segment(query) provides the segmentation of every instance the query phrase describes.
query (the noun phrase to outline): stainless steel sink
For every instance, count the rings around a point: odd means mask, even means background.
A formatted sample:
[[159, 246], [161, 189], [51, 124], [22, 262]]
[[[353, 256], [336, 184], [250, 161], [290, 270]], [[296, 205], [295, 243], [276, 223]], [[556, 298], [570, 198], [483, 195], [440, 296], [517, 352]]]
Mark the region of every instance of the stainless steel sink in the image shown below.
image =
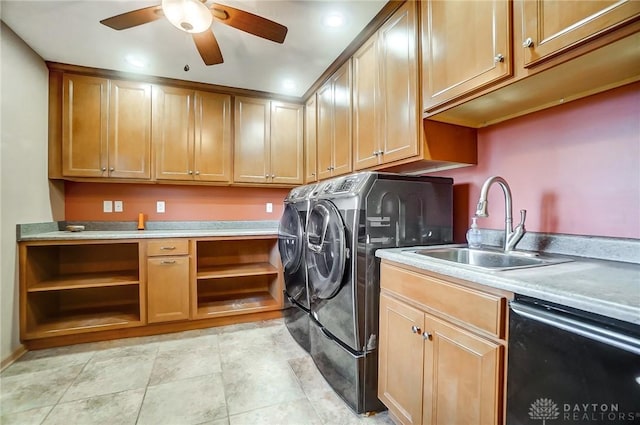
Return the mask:
[[447, 248], [426, 249], [411, 251], [416, 254], [429, 257], [434, 259], [443, 260], [469, 267], [478, 269], [496, 271], [543, 266], [573, 261], [571, 259], [542, 256], [536, 253], [513, 251], [508, 252], [485, 249], [472, 249], [465, 247], [449, 247]]

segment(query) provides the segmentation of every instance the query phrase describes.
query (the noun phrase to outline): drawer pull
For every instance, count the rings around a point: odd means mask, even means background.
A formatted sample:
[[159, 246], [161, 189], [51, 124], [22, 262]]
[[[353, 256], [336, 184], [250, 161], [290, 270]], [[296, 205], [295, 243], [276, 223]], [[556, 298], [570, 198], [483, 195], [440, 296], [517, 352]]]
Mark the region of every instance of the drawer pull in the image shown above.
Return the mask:
[[174, 246], [164, 246], [159, 249], [163, 250], [174, 250], [177, 248]]
[[174, 260], [164, 260], [160, 262], [162, 263], [161, 264], [169, 265], [174, 264], [177, 262]]
[[416, 333], [417, 334], [421, 332], [421, 331], [420, 327], [419, 327], [415, 325], [414, 324], [411, 328], [412, 333]]

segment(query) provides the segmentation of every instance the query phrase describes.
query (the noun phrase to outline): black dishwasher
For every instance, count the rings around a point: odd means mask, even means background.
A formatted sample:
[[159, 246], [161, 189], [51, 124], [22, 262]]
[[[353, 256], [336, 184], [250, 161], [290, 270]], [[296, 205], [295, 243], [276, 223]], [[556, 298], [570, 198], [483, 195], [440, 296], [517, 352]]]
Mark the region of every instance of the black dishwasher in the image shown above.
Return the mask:
[[537, 424], [640, 424], [640, 326], [612, 319], [533, 298], [517, 295], [510, 303], [507, 389], [507, 425]]

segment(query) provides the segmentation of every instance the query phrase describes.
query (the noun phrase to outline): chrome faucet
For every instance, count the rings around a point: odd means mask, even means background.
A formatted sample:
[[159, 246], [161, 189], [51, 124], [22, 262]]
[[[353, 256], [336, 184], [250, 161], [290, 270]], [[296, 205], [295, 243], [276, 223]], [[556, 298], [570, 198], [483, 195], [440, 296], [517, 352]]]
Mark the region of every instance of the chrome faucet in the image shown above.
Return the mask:
[[525, 228], [526, 210], [520, 210], [521, 221], [514, 230], [512, 227], [512, 195], [508, 183], [501, 176], [492, 176], [485, 181], [481, 189], [480, 197], [477, 205], [476, 216], [481, 217], [489, 217], [487, 209], [488, 206], [487, 199], [488, 192], [493, 183], [498, 183], [501, 187], [504, 193], [505, 199], [505, 229], [504, 252], [512, 251], [525, 234]]

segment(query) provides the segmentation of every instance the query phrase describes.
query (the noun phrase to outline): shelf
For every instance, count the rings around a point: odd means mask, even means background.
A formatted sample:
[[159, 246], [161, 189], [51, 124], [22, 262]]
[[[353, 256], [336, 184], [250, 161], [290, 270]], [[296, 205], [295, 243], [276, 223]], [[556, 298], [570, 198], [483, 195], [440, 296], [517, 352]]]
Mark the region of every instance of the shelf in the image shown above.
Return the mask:
[[111, 311], [69, 312], [58, 316], [45, 319], [29, 328], [28, 333], [29, 337], [49, 336], [53, 334], [60, 334], [75, 333], [79, 331], [92, 331], [103, 330], [111, 328], [120, 328], [141, 325], [142, 323], [139, 314], [134, 313], [122, 307], [121, 311]]
[[278, 269], [271, 264], [266, 262], [262, 263], [255, 263], [232, 265], [226, 265], [202, 267], [198, 268], [197, 277], [199, 279], [217, 279], [249, 276], [272, 275], [278, 275]]
[[252, 311], [258, 311], [271, 310], [280, 308], [280, 304], [268, 291], [259, 291], [259, 292], [211, 295], [202, 298], [198, 300], [197, 317], [208, 317], [222, 315], [246, 313]]
[[39, 292], [63, 290], [74, 289], [89, 288], [106, 287], [128, 285], [136, 285], [140, 283], [137, 270], [130, 270], [128, 271], [89, 273], [62, 275], [33, 284], [29, 285], [27, 289], [28, 292]]

